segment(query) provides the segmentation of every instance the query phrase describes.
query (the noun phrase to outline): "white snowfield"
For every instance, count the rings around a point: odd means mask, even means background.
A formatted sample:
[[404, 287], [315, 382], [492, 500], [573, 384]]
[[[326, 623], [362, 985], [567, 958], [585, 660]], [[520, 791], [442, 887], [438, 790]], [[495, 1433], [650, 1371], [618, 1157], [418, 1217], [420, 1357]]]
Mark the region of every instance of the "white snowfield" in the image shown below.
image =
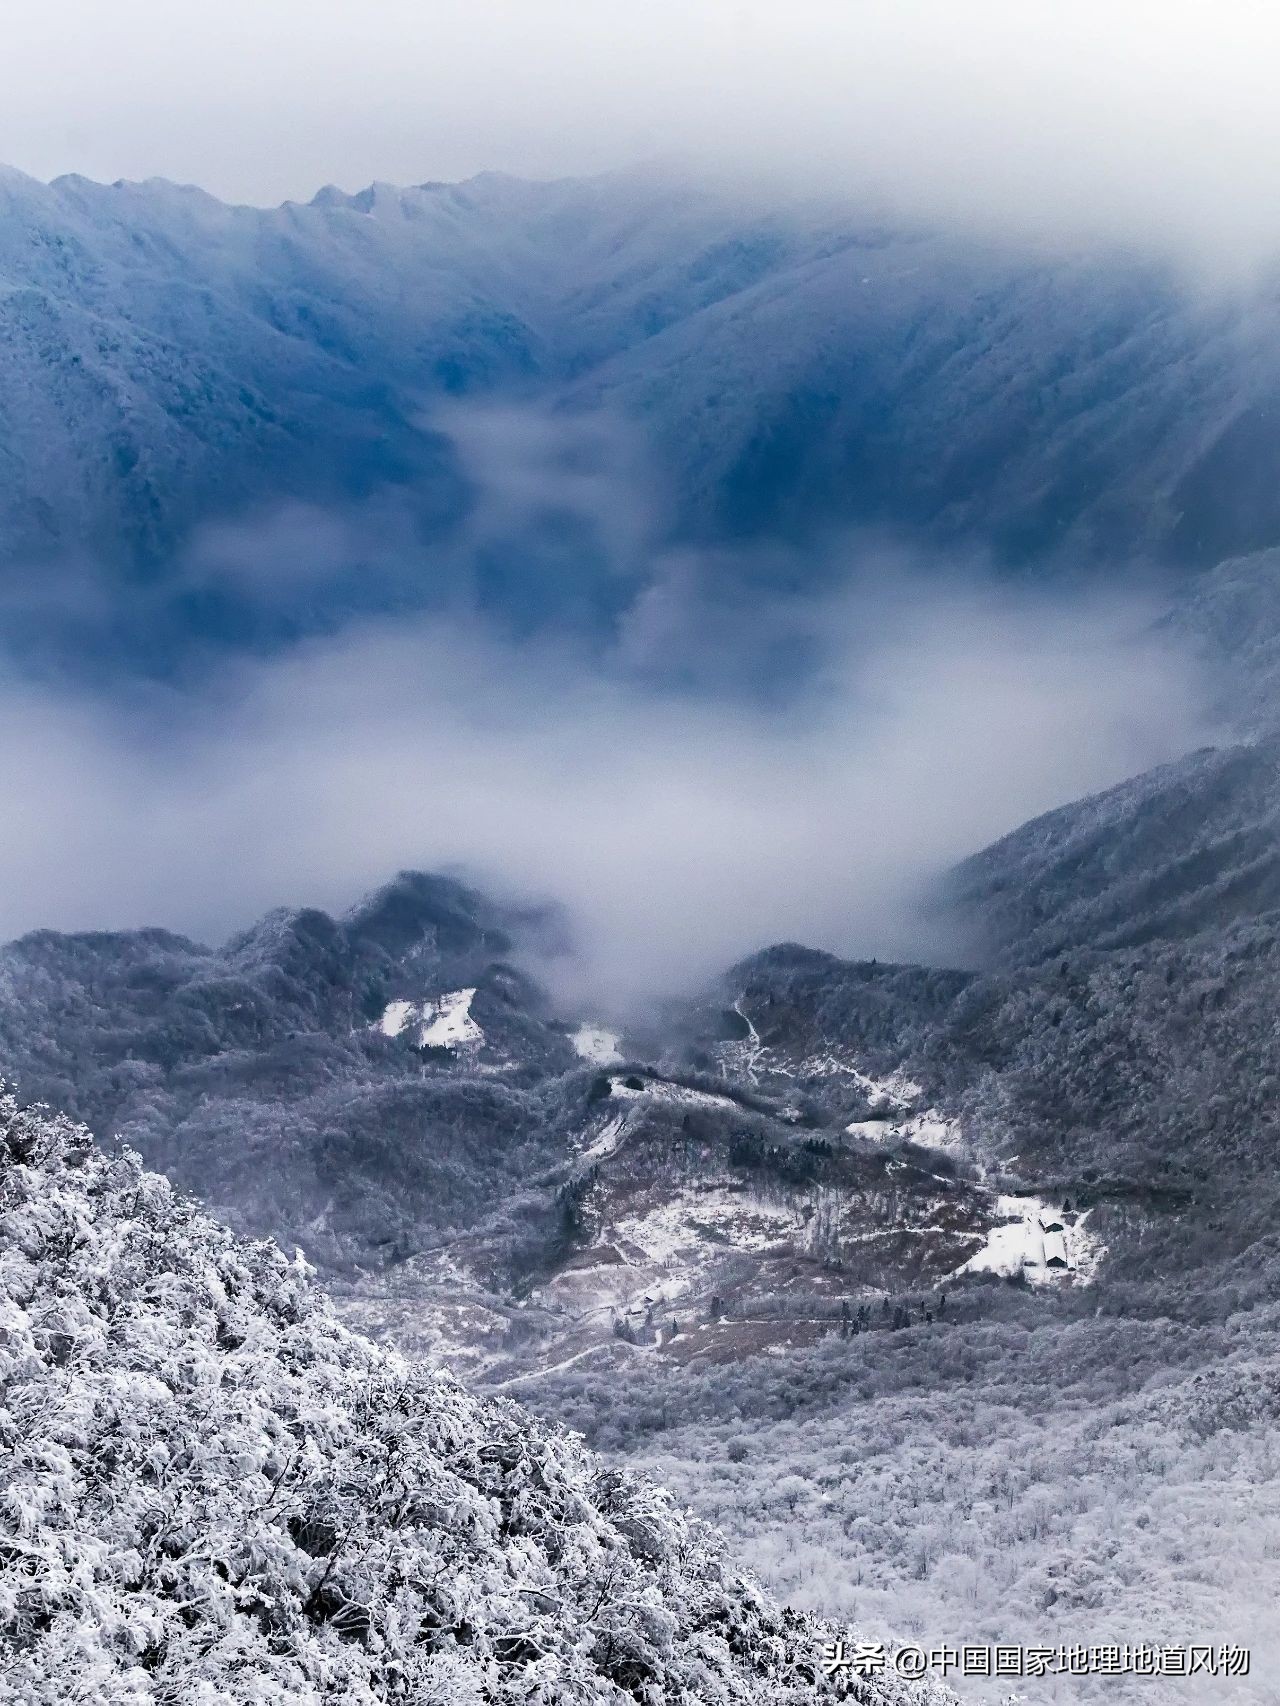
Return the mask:
[[906, 1141], [922, 1147], [957, 1153], [965, 1149], [960, 1123], [946, 1118], [934, 1108], [919, 1110], [915, 1106], [925, 1093], [921, 1086], [897, 1071], [879, 1081], [854, 1068], [845, 1067], [848, 1073], [867, 1097], [871, 1110], [876, 1117], [852, 1122], [844, 1128], [848, 1134], [879, 1143]]
[[404, 1000], [390, 1002], [374, 1027], [390, 1038], [398, 1037], [412, 1022], [419, 1025], [417, 1041], [419, 1047], [440, 1047], [458, 1050], [476, 1048], [484, 1044], [484, 1032], [471, 1016], [470, 1007], [477, 990], [473, 987], [448, 993], [436, 999], [417, 1004]]
[[935, 1110], [930, 1109], [917, 1114], [906, 1115], [895, 1119], [875, 1119], [852, 1122], [845, 1129], [847, 1133], [873, 1142], [908, 1141], [921, 1147], [960, 1153], [964, 1148], [959, 1122], [946, 1119]]
[[408, 1023], [415, 1010], [414, 1004], [404, 1000], [397, 1000], [388, 1004], [381, 1018], [377, 1023], [375, 1028], [380, 1029], [383, 1034], [393, 1038], [399, 1035]]
[[737, 1106], [731, 1098], [659, 1079], [643, 1078], [640, 1088], [632, 1087], [623, 1076], [613, 1076], [610, 1080], [610, 1094], [622, 1101], [648, 1100], [694, 1106], [709, 1106], [733, 1108]]
[[583, 1152], [585, 1156], [593, 1160], [600, 1160], [606, 1158], [616, 1150], [627, 1128], [628, 1113], [624, 1111], [606, 1121], [594, 1140]]
[[984, 1246], [957, 1269], [956, 1273], [990, 1272], [1010, 1277], [1020, 1273], [1032, 1284], [1046, 1285], [1071, 1277], [1086, 1284], [1093, 1278], [1104, 1249], [1087, 1228], [1088, 1211], [1078, 1214], [1065, 1214], [1034, 1196], [1001, 1195], [996, 1202], [997, 1223], [991, 1228]]
[[874, 1111], [907, 1111], [923, 1094], [923, 1088], [900, 1072], [896, 1071], [883, 1080], [874, 1079], [855, 1068], [847, 1068], [854, 1081], [867, 1093]]
[[727, 1185], [685, 1188], [663, 1203], [643, 1213], [618, 1220], [611, 1232], [650, 1263], [666, 1265], [687, 1261], [695, 1264], [726, 1249], [762, 1251], [783, 1243], [796, 1229], [800, 1217], [794, 1205], [764, 1200], [753, 1193]]
[[620, 1048], [620, 1037], [618, 1033], [585, 1022], [571, 1037], [572, 1046], [581, 1058], [602, 1066], [620, 1063], [623, 1058]]
[[540, 1288], [539, 1298], [568, 1311], [577, 1323], [593, 1321], [602, 1328], [616, 1315], [637, 1323], [652, 1310], [672, 1309], [713, 1288], [713, 1276], [727, 1254], [781, 1249], [804, 1230], [801, 1206], [768, 1201], [728, 1180], [678, 1189], [670, 1199], [650, 1204], [604, 1224], [598, 1236], [599, 1262], [563, 1270]]

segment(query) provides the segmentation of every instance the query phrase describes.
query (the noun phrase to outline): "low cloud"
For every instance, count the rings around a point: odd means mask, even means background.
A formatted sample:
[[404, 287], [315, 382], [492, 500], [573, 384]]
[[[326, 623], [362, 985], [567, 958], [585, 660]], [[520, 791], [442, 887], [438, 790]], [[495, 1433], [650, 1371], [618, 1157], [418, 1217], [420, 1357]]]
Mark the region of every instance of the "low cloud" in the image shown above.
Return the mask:
[[810, 661], [800, 686], [782, 700], [655, 685], [644, 650], [662, 630], [650, 610], [604, 654], [561, 639], [512, 643], [470, 618], [431, 616], [371, 623], [269, 662], [239, 663], [202, 690], [152, 690], [108, 707], [13, 684], [0, 697], [0, 782], [7, 808], [0, 858], [0, 931], [158, 924], [216, 938], [278, 903], [344, 906], [401, 867], [454, 868], [507, 894], [557, 899], [569, 909], [578, 949], [573, 960], [550, 970], [569, 999], [612, 1008], [699, 979], [769, 940], [795, 938], [855, 955], [946, 955], [921, 918], [920, 896], [946, 865], [1035, 813], [1185, 750], [1204, 736], [1194, 675], [1183, 657], [1151, 639], [1147, 609], [1094, 597], [1054, 601], [1001, 591], [973, 576], [924, 592], [896, 564], [890, 592], [867, 564], [853, 589], [789, 614]]
[[[606, 415], [455, 404], [432, 422], [449, 435], [470, 502], [448, 534], [425, 537], [395, 492], [333, 510], [294, 504], [201, 529], [164, 580], [79, 609], [76, 657], [100, 655], [85, 637], [130, 619], [139, 635], [160, 633], [193, 592], [237, 616], [227, 635], [197, 627], [161, 684], [130, 668], [0, 684], [0, 781], [7, 813], [0, 853], [0, 932], [159, 924], [216, 940], [278, 904], [343, 908], [401, 868], [453, 869], [502, 894], [564, 905], [577, 951], [544, 971], [571, 999], [609, 1009], [696, 982], [765, 943], [787, 937], [855, 955], [947, 957], [954, 948], [928, 920], [928, 888], [947, 866], [1032, 815], [1178, 754], [1205, 738], [1202, 685], [1170, 629], [1155, 637], [1156, 599], [1008, 585], [975, 558], [935, 557], [867, 535], [832, 538], [803, 551], [776, 543], [706, 546], [675, 538], [636, 434]], [[55, 587], [96, 580], [88, 564]]]

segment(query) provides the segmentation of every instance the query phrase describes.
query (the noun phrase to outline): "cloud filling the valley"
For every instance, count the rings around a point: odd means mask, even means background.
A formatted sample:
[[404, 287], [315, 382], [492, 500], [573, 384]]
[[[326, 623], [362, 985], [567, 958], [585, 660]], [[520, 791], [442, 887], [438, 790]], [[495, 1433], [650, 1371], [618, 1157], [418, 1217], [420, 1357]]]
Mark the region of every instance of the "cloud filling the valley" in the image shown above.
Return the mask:
[[577, 955], [552, 973], [576, 998], [614, 1006], [687, 983], [772, 940], [790, 938], [862, 955], [947, 953], [919, 911], [922, 892], [947, 864], [1037, 812], [1189, 748], [1202, 734], [1193, 671], [1182, 656], [1151, 640], [1142, 609], [1103, 598], [1033, 599], [971, 579], [919, 599], [896, 565], [892, 583], [869, 578], [791, 620], [807, 629], [812, 669], [782, 705], [653, 682], [623, 641], [602, 655], [560, 635], [513, 643], [472, 618], [440, 614], [368, 622], [269, 660], [237, 660], [200, 689], [150, 688], [108, 703], [13, 681], [0, 695], [0, 782], [8, 806], [0, 864], [0, 932], [157, 924], [216, 938], [275, 904], [343, 906], [402, 867], [454, 868], [502, 893], [564, 902], [572, 918]]

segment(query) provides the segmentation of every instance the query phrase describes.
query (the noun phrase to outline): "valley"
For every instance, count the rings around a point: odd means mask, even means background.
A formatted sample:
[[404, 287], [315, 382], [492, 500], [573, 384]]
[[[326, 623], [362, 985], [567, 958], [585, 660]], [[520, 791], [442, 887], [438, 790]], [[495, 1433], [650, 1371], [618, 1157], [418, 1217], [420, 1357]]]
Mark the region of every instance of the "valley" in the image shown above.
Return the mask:
[[[1280, 333], [1269, 275], [1192, 291], [1170, 263], [1119, 246], [1076, 252], [810, 200], [776, 204], [652, 167], [537, 184], [494, 173], [244, 208], [171, 184], [0, 173], [0, 584], [13, 939], [0, 955], [0, 1449], [20, 1498], [0, 1514], [0, 1595], [28, 1704], [39, 1665], [66, 1682], [85, 1653], [123, 1700], [180, 1699], [192, 1666], [233, 1700], [244, 1653], [273, 1700], [765, 1705], [815, 1698], [832, 1629], [892, 1642], [1248, 1644], [1255, 1668], [1222, 1699], [1269, 1706], [1280, 1661], [1274, 1614], [1280, 1532], [1280, 488], [1274, 480]], [[1131, 1706], [1195, 1697], [1148, 1677], [1064, 1676], [1033, 1699]], [[946, 1706], [941, 1686], [841, 1681], [831, 1695], [879, 1706]], [[1008, 1706], [994, 1676], [965, 1698]]]

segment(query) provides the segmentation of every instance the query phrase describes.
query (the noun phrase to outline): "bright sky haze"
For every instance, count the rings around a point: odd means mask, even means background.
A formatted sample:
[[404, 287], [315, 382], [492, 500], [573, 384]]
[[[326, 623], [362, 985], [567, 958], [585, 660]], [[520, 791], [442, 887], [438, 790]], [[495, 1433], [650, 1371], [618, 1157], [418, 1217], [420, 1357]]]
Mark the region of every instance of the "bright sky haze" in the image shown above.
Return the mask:
[[1280, 14], [1255, 0], [1073, 0], [797, 0], [784, 7], [762, 0], [477, 0], [465, 6], [433, 0], [200, 0], [9, 0], [0, 70], [0, 159], [42, 178], [73, 170], [100, 178], [166, 176], [255, 204], [310, 196], [322, 183], [417, 182], [495, 169], [537, 176], [590, 172], [668, 154], [809, 191], [881, 195], [908, 212], [1074, 240], [1091, 235], [1177, 247], [1205, 265], [1248, 263], [1271, 251], [1280, 222], [1280, 105], [1273, 97]]

